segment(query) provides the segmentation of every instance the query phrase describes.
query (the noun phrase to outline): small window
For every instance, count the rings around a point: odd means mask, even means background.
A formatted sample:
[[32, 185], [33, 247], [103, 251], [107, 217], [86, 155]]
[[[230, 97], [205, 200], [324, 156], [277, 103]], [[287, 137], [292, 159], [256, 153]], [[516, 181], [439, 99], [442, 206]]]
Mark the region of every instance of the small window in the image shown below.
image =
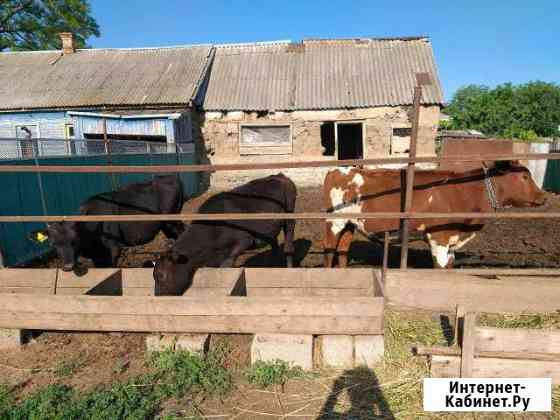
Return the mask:
[[291, 143], [291, 137], [290, 126], [241, 126], [241, 137], [240, 142], [241, 146], [289, 146]]
[[390, 155], [400, 155], [408, 153], [410, 148], [411, 128], [409, 127], [394, 127], [392, 131], [392, 135], [390, 147]]
[[65, 134], [67, 139], [71, 139], [75, 137], [75, 135], [74, 126], [71, 124], [67, 124], [65, 127]]
[[242, 125], [240, 129], [239, 152], [241, 155], [260, 154], [264, 155], [269, 154], [292, 154], [291, 125]]

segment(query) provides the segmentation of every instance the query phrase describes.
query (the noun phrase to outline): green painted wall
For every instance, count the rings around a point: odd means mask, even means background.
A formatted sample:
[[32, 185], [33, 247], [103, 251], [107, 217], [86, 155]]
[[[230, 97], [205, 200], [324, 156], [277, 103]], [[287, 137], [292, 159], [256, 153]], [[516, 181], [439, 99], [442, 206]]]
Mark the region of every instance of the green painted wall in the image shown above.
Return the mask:
[[[43, 186], [47, 215], [77, 215], [80, 204], [88, 198], [99, 193], [113, 190], [112, 174], [100, 173], [44, 173], [40, 175]], [[0, 173], [0, 215], [44, 215], [39, 185], [39, 173]], [[32, 230], [44, 228], [44, 223], [0, 223], [0, 246], [6, 266], [18, 265], [42, 254], [47, 250], [47, 246], [39, 246], [27, 239]], [[122, 155], [112, 156], [112, 164], [117, 165], [155, 165], [196, 164], [195, 156], [191, 154], [142, 154], [140, 155]], [[67, 166], [86, 165], [108, 165], [107, 156], [76, 156], [71, 157], [39, 158], [39, 165], [63, 165]], [[200, 173], [182, 173], [180, 176], [183, 182], [186, 197], [200, 194]], [[150, 179], [155, 175], [135, 173], [133, 174], [114, 174], [116, 187]], [[0, 161], [0, 165], [35, 165], [35, 160]]]

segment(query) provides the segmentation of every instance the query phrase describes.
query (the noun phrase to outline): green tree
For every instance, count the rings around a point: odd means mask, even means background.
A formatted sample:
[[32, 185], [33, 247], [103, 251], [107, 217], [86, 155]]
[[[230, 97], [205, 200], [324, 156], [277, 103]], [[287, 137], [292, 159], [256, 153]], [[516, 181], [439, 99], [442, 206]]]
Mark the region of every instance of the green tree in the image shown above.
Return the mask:
[[82, 48], [86, 46], [86, 40], [91, 36], [100, 36], [99, 28], [95, 20], [91, 15], [91, 9], [87, 0], [0, 0], [0, 51], [9, 50], [33, 50], [56, 49], [61, 48], [61, 42], [58, 36], [59, 32], [73, 32], [77, 47]]
[[516, 86], [509, 83], [503, 84], [491, 89], [485, 86], [471, 85], [462, 88], [457, 91], [445, 112], [452, 117], [451, 125], [452, 129], [477, 129], [489, 135], [503, 137], [513, 137], [527, 140], [531, 140], [539, 136], [547, 137], [558, 135], [558, 127], [560, 123], [560, 85], [538, 81]]

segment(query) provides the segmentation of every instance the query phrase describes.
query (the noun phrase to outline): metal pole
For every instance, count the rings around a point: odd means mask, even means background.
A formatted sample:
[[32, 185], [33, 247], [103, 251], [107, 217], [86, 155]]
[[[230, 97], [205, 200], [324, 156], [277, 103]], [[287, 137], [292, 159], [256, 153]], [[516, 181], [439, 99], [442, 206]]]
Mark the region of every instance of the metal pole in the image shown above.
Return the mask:
[[[107, 125], [106, 118], [102, 118], [103, 128], [103, 138], [105, 146], [105, 150], [107, 155], [108, 165], [113, 167], [112, 162], [112, 156], [111, 145], [108, 138], [107, 131]], [[111, 171], [110, 175], [112, 190], [114, 192], [117, 188], [117, 183], [115, 177], [115, 173]]]
[[[40, 194], [41, 202], [44, 216], [48, 216], [48, 214], [46, 202], [44, 194], [44, 190], [42, 180], [42, 174], [39, 172], [37, 172], [37, 177]], [[39, 166], [39, 162], [37, 156], [35, 152], [35, 148], [32, 143], [32, 147], [35, 164], [36, 168], [37, 167]], [[30, 140], [33, 142], [35, 140]]]
[[[414, 89], [413, 100], [413, 108], [414, 114], [412, 124], [409, 152], [409, 158], [414, 159], [416, 158], [417, 141], [418, 137], [420, 112], [420, 107], [422, 95], [422, 85], [431, 84], [428, 73], [416, 73], [416, 85]], [[412, 205], [415, 167], [415, 161], [408, 162], [407, 170], [405, 199], [403, 211], [408, 213]], [[401, 258], [400, 265], [401, 269], [407, 268], [409, 231], [409, 220], [406, 219], [401, 221]]]

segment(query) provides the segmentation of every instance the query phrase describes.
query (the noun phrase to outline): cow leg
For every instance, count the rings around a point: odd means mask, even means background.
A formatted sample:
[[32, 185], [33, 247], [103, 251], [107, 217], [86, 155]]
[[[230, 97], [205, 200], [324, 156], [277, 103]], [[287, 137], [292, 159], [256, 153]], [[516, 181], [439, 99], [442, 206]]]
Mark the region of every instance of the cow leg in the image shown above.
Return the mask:
[[293, 259], [295, 251], [294, 242], [295, 220], [287, 220], [283, 227], [284, 233], [284, 253], [286, 261], [285, 262], [287, 267], [293, 267]]
[[337, 246], [338, 238], [336, 234], [333, 231], [331, 222], [326, 222], [325, 225], [324, 248], [324, 266], [328, 268], [333, 267], [334, 263], [334, 258]]
[[[235, 260], [246, 250], [251, 246], [253, 240], [243, 240], [238, 242], [232, 247], [228, 253], [228, 255], [225, 260], [221, 263], [220, 267], [230, 268], [234, 266]], [[275, 246], [279, 249], [278, 245]]]
[[338, 240], [337, 251], [339, 267], [343, 268], [347, 267], [348, 259], [348, 253], [352, 240], [354, 232], [354, 227], [349, 224], [343, 231]]

